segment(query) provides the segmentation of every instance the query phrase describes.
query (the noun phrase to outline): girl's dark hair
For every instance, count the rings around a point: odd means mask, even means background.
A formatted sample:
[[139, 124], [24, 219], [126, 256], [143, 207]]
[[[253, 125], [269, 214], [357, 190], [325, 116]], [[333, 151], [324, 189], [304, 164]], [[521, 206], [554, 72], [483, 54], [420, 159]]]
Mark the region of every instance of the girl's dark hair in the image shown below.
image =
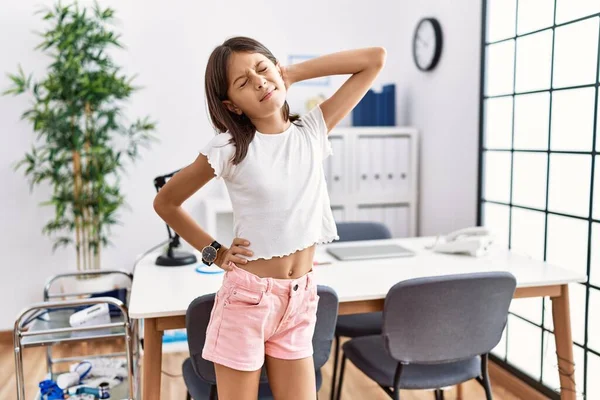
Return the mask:
[[[228, 62], [231, 54], [237, 52], [260, 53], [276, 64], [278, 59], [263, 45], [254, 39], [246, 37], [232, 37], [214, 49], [209, 58], [205, 75], [205, 90], [210, 117], [213, 125], [220, 133], [229, 131], [233, 137], [232, 140], [236, 147], [236, 151], [232, 162], [237, 165], [245, 158], [250, 143], [255, 136], [256, 128], [248, 117], [244, 114], [239, 115], [230, 111], [223, 102], [228, 99], [227, 95], [228, 81]], [[293, 124], [301, 118], [295, 114], [290, 115], [289, 106], [286, 100], [281, 110], [284, 120], [290, 120]]]

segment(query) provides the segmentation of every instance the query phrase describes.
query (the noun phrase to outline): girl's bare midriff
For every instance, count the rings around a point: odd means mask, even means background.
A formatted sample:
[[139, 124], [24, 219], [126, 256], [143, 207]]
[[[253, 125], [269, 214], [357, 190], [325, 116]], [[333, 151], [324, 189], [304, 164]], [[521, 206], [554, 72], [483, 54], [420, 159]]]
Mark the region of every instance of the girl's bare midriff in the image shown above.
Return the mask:
[[295, 279], [304, 275], [312, 269], [315, 245], [296, 252], [290, 255], [281, 257], [274, 257], [267, 260], [261, 259], [249, 261], [245, 264], [238, 263], [237, 266], [247, 271], [260, 277], [269, 277], [279, 279]]

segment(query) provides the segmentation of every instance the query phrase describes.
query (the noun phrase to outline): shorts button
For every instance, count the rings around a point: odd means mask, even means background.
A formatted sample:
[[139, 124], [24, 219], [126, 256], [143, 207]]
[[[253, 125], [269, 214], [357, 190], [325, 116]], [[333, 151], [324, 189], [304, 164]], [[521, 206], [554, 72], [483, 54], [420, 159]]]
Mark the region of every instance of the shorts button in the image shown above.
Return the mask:
[[295, 292], [298, 288], [299, 287], [297, 283], [293, 288], [293, 289]]

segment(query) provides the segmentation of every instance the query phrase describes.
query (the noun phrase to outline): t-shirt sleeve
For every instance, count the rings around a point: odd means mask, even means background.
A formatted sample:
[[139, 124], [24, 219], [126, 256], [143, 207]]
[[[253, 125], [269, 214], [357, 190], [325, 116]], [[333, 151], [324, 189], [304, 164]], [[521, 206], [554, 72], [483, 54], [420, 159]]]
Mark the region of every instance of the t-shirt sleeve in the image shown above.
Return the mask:
[[301, 119], [312, 140], [317, 144], [317, 148], [321, 151], [322, 158], [323, 160], [334, 153], [328, 136], [327, 128], [320, 105], [316, 105], [311, 111], [304, 115]]
[[206, 144], [200, 151], [200, 153], [206, 156], [212, 168], [213, 168], [216, 179], [226, 178], [230, 177], [234, 166], [232, 162], [235, 152], [235, 145], [229, 142], [232, 137], [230, 133], [219, 133]]

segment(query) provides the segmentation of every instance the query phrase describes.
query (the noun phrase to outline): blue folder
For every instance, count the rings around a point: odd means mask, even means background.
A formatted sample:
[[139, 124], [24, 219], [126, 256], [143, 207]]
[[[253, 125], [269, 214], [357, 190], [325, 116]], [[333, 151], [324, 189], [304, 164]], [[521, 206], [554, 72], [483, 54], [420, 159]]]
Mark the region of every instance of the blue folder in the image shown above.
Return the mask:
[[354, 109], [352, 113], [352, 126], [395, 126], [395, 84], [388, 84], [383, 87], [381, 93], [377, 93], [370, 89], [361, 100]]

